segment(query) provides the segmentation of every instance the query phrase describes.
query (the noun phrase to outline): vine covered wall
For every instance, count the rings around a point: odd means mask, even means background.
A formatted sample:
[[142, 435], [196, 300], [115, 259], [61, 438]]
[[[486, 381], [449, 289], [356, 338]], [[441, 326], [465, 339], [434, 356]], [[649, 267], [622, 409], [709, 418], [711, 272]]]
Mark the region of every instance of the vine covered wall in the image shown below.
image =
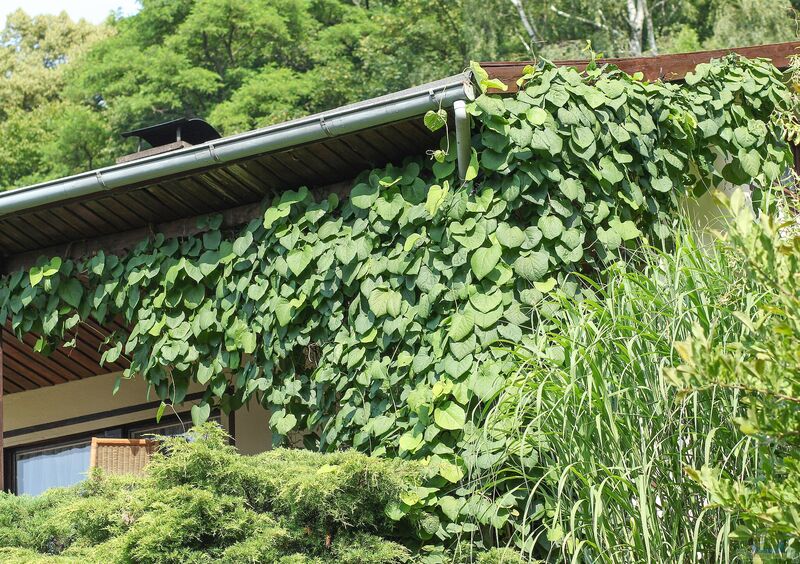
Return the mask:
[[[333, 196], [318, 202], [307, 189], [288, 191], [264, 207], [264, 215], [236, 232], [220, 231], [221, 216], [206, 217], [202, 235], [177, 240], [154, 235], [125, 256], [97, 255], [77, 262], [52, 258], [1, 280], [0, 315], [10, 317], [15, 332], [41, 334], [37, 348], [46, 353], [83, 319], [121, 315], [131, 326], [130, 334], [113, 336], [106, 361], [124, 353], [133, 361], [126, 377], [143, 377], [165, 402], [181, 402], [192, 380], [206, 387], [205, 399], [191, 410], [195, 421], [207, 419], [213, 404], [234, 411], [255, 395], [272, 413], [270, 424], [278, 441], [293, 429], [312, 430], [305, 439], [314, 449], [333, 450], [344, 447], [428, 461], [429, 483], [389, 511], [398, 517], [412, 509], [434, 505], [424, 535], [460, 532], [459, 516], [467, 513], [500, 527], [514, 503], [484, 498], [458, 486], [473, 466], [492, 463], [461, 449], [462, 441], [479, 426], [482, 412], [503, 384], [504, 342], [525, 342], [532, 326], [557, 313], [555, 294], [581, 292], [580, 278], [646, 241], [656, 244], [668, 243], [679, 198], [692, 191], [704, 191], [724, 180], [754, 186], [756, 202], [791, 162], [790, 152], [772, 118], [788, 111], [790, 102], [779, 72], [766, 61], [732, 57], [699, 66], [682, 85], [646, 81], [594, 63], [584, 72], [543, 63], [528, 69], [515, 96], [482, 94], [467, 107], [473, 121], [473, 156], [466, 183], [458, 181], [454, 143], [445, 138], [431, 160], [422, 156], [359, 175], [346, 202]], [[477, 68], [476, 79], [482, 88], [494, 84]], [[561, 351], [549, 348], [541, 353], [557, 359]], [[449, 489], [456, 495], [436, 497]]]

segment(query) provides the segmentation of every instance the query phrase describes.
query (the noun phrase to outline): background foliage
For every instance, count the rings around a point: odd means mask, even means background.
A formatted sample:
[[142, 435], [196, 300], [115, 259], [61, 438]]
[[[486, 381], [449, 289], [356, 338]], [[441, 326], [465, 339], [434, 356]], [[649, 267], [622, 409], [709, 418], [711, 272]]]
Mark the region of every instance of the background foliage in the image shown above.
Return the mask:
[[[82, 319], [121, 315], [132, 328], [130, 334], [115, 336], [106, 358], [125, 353], [132, 359], [127, 375], [144, 377], [163, 401], [180, 403], [194, 380], [207, 389], [203, 401], [191, 410], [196, 422], [206, 419], [215, 404], [230, 412], [255, 395], [272, 413], [270, 424], [277, 440], [294, 429], [304, 430], [306, 445], [328, 451], [346, 447], [426, 461], [426, 487], [406, 497], [389, 512], [394, 518], [424, 510], [428, 516], [422, 535], [443, 537], [464, 532], [463, 512], [485, 527], [499, 529], [517, 512], [513, 498], [484, 496], [462, 486], [462, 478], [486, 461], [460, 455], [466, 439], [482, 424], [483, 410], [492, 404], [510, 360], [496, 342], [532, 343], [531, 330], [560, 309], [558, 294], [579, 295], [578, 273], [591, 273], [646, 240], [668, 245], [677, 201], [693, 186], [701, 191], [725, 179], [756, 186], [769, 186], [790, 162], [790, 152], [769, 119], [790, 106], [779, 72], [765, 62], [731, 58], [699, 66], [685, 86], [643, 82], [616, 70], [592, 66], [584, 73], [545, 64], [529, 69], [517, 96], [480, 95], [468, 108], [475, 121], [474, 152], [467, 183], [459, 184], [446, 137], [432, 165], [413, 158], [402, 166], [364, 172], [345, 203], [332, 196], [318, 203], [306, 189], [286, 192], [240, 232], [222, 233], [219, 216], [205, 218], [203, 236], [169, 240], [154, 235], [125, 257], [98, 255], [78, 262], [53, 259], [5, 278], [0, 289], [0, 316], [9, 316], [15, 332], [40, 334], [37, 348], [45, 352]], [[553, 346], [545, 351], [554, 361], [563, 357], [563, 350]], [[736, 157], [719, 171], [715, 162], [725, 154]], [[441, 493], [453, 494], [442, 504]]]
[[714, 506], [725, 508], [740, 519], [734, 534], [739, 540], [773, 548], [796, 560], [800, 554], [800, 465], [797, 457], [798, 439], [800, 432], [800, 372], [798, 352], [800, 289], [798, 278], [800, 251], [795, 218], [784, 224], [765, 214], [755, 223], [742, 193], [735, 193], [731, 202], [736, 221], [728, 235], [728, 244], [734, 249], [743, 269], [749, 300], [731, 311], [730, 317], [740, 327], [739, 339], [729, 340], [720, 337], [718, 325], [696, 325], [692, 333], [675, 345], [682, 361], [676, 368], [668, 367], [667, 374], [670, 381], [686, 393], [710, 389], [724, 393], [732, 390], [741, 395], [742, 407], [733, 418], [744, 437], [754, 442], [763, 461], [758, 475], [742, 475], [715, 461], [696, 461], [688, 474], [706, 488]]
[[203, 116], [227, 135], [393, 91], [460, 72], [473, 60], [524, 60], [540, 55], [550, 58], [583, 58], [586, 39], [608, 56], [737, 46], [796, 39], [793, 10], [797, 0], [683, 0], [679, 1], [623, 0], [266, 0], [143, 0], [140, 12], [128, 18], [110, 17], [102, 26], [71, 22], [65, 15], [30, 17], [20, 11], [9, 16], [0, 38], [0, 136], [16, 140], [0, 147], [0, 187], [6, 189], [113, 163], [113, 158], [136, 150], [133, 141], [122, 142], [120, 132], [188, 115]]

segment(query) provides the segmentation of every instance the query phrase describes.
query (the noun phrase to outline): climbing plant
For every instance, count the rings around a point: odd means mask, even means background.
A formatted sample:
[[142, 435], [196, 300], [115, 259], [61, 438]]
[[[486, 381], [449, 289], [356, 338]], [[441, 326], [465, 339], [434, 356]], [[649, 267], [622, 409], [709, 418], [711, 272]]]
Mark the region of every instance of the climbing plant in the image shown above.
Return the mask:
[[[525, 342], [529, 327], [557, 312], [556, 292], [581, 292], [576, 272], [589, 273], [645, 240], [667, 244], [679, 199], [692, 190], [705, 190], [723, 181], [754, 184], [756, 202], [790, 162], [790, 153], [770, 115], [790, 105], [780, 73], [766, 61], [732, 57], [699, 66], [682, 85], [650, 81], [592, 62], [584, 72], [543, 63], [526, 69], [515, 95], [483, 93], [467, 106], [473, 121], [473, 152], [466, 182], [457, 180], [455, 144], [446, 136], [431, 160], [421, 156], [359, 175], [346, 202], [332, 195], [319, 202], [307, 188], [283, 193], [264, 207], [263, 215], [236, 232], [221, 230], [221, 216], [203, 218], [201, 235], [171, 240], [157, 233], [123, 257], [100, 254], [78, 261], [51, 259], [2, 279], [0, 315], [9, 316], [15, 331], [41, 334], [37, 347], [46, 353], [83, 319], [121, 316], [131, 327], [129, 334], [113, 336], [105, 361], [126, 354], [132, 361], [125, 377], [143, 377], [165, 402], [181, 402], [193, 381], [206, 387], [204, 399], [191, 410], [196, 421], [207, 418], [213, 405], [232, 411], [254, 396], [270, 410], [275, 441], [300, 428], [309, 446], [325, 450], [348, 448], [427, 461], [431, 481], [389, 511], [398, 518], [411, 508], [431, 507], [424, 535], [460, 532], [459, 515], [470, 514], [491, 525], [502, 526], [512, 502], [486, 499], [457, 487], [471, 466], [491, 462], [460, 454], [460, 440], [481, 422], [481, 413], [503, 383], [504, 352], [498, 341]], [[477, 66], [474, 77], [481, 89], [497, 85]], [[541, 352], [557, 359], [558, 349]], [[446, 489], [456, 494], [439, 498]]]

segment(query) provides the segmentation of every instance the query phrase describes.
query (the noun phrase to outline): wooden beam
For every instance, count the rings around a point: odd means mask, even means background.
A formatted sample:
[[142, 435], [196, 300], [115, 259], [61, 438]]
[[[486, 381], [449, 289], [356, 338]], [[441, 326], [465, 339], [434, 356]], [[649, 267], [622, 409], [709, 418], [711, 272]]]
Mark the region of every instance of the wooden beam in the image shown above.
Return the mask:
[[[789, 64], [789, 57], [799, 53], [800, 41], [791, 42], [765, 45], [655, 56], [651, 57], [619, 58], [600, 59], [599, 64], [612, 64], [629, 74], [642, 72], [646, 80], [651, 81], [661, 79], [669, 81], [681, 80], [699, 64], [734, 53], [750, 58], [769, 58], [775, 66], [781, 69], [787, 68]], [[523, 74], [524, 66], [537, 64], [531, 60], [526, 62], [488, 62], [480, 64], [488, 73], [490, 77], [499, 79], [508, 86], [507, 94], [518, 91], [517, 81]], [[585, 68], [588, 60], [575, 60], [555, 61], [557, 66], [573, 66], [581, 70]], [[499, 89], [489, 91], [499, 93]]]

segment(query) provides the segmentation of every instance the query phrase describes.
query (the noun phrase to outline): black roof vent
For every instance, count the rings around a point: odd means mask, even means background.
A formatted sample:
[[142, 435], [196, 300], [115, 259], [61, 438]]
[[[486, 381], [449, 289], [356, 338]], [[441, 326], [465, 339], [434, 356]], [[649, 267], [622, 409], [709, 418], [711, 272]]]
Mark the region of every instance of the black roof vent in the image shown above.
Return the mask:
[[[135, 137], [139, 138], [139, 146], [137, 152], [118, 158], [117, 162], [122, 163], [203, 143], [212, 140], [222, 137], [210, 124], [200, 118], [181, 118], [175, 120], [123, 133], [122, 137], [126, 138]], [[148, 143], [151, 148], [143, 149], [142, 142]]]

